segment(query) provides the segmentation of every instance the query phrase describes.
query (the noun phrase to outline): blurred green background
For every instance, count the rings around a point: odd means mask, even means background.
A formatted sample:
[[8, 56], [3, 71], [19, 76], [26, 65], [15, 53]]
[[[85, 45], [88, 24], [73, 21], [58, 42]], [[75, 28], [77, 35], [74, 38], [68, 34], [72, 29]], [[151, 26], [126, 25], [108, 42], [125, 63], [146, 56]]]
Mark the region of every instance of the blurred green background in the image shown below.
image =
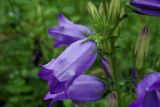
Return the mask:
[[[44, 102], [43, 98], [46, 93], [48, 88], [46, 82], [38, 78], [37, 74], [40, 70], [39, 64], [44, 64], [54, 57], [60, 54], [60, 52], [65, 48], [53, 49], [53, 38], [48, 35], [47, 29], [57, 24], [57, 19], [58, 13], [62, 12], [70, 19], [77, 23], [85, 25], [91, 28], [90, 18], [87, 9], [87, 4], [88, 0], [1, 0], [0, 5], [0, 107], [47, 107], [49, 102]], [[133, 53], [136, 39], [141, 28], [145, 25], [149, 26], [152, 38], [151, 43], [149, 49], [148, 71], [147, 72], [160, 69], [160, 29], [160, 17], [153, 17], [138, 15], [131, 15], [124, 23], [120, 37], [117, 43], [117, 53], [118, 63], [117, 67], [120, 73], [123, 74], [123, 79], [130, 78], [129, 71], [132, 65]], [[107, 107], [107, 96], [101, 100], [93, 103], [86, 103], [87, 107]], [[99, 66], [99, 61], [97, 61], [88, 73], [99, 76], [104, 73]], [[124, 104], [128, 104], [132, 97], [129, 90], [124, 89], [123, 93], [124, 95]], [[71, 107], [75, 105], [70, 101], [64, 101], [63, 103], [61, 102], [55, 104], [54, 107]], [[100, 0], [90, 0], [94, 3], [98, 5], [100, 2]]]

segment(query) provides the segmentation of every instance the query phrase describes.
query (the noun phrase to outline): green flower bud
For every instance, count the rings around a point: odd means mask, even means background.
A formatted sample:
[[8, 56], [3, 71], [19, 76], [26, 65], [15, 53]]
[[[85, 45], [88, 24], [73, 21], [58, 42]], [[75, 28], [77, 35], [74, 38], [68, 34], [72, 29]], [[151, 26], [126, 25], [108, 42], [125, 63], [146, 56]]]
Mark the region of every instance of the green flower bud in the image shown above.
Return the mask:
[[92, 2], [88, 2], [88, 10], [93, 19], [98, 21], [100, 18], [99, 12], [98, 11], [96, 7]]
[[121, 14], [121, 4], [119, 0], [111, 0], [109, 8], [108, 16], [108, 20], [110, 21], [108, 21], [110, 26], [111, 26], [111, 30], [112, 29], [118, 24]]
[[135, 50], [136, 58], [136, 67], [138, 68], [142, 68], [144, 58], [147, 57], [148, 49], [150, 40], [149, 31], [148, 27], [146, 25], [141, 31], [139, 34], [138, 38], [137, 39]]

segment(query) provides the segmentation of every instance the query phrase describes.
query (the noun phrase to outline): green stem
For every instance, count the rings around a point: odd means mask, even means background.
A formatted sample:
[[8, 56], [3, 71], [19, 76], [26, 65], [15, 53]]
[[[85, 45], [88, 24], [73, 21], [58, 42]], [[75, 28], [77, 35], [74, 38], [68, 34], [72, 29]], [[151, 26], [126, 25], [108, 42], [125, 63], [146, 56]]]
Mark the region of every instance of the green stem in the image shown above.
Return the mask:
[[114, 38], [110, 40], [111, 50], [112, 54], [111, 57], [112, 67], [113, 77], [113, 81], [115, 85], [115, 88], [117, 89], [115, 89], [117, 93], [118, 97], [118, 107], [121, 107], [121, 95], [120, 92], [121, 94], [120, 89], [118, 82], [119, 80], [119, 73], [117, 71], [119, 70], [116, 69], [117, 63], [116, 58], [117, 60], [116, 55], [116, 50], [115, 43], [115, 39]]
[[110, 40], [111, 50], [111, 54], [112, 52], [111, 56], [112, 68], [114, 81], [117, 81], [118, 80], [118, 76], [116, 68], [116, 55], [115, 44], [115, 40], [113, 39]]

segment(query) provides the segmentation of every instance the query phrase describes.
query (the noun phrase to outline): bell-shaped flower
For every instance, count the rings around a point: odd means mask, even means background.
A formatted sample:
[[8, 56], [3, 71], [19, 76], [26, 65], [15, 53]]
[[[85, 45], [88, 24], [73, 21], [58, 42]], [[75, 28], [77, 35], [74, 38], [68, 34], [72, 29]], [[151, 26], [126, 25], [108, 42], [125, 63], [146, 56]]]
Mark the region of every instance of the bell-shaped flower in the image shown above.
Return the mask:
[[92, 41], [86, 41], [86, 39], [82, 39], [77, 41], [72, 44], [61, 53], [56, 59], [51, 61], [47, 64], [43, 66], [42, 65], [42, 70], [39, 74], [40, 77], [45, 80], [51, 80], [50, 91], [51, 93], [55, 93], [63, 91], [67, 86], [67, 85], [71, 84], [73, 80], [77, 77], [82, 74], [89, 69], [96, 59], [97, 54], [96, 49], [96, 43]]
[[86, 37], [88, 33], [89, 34], [92, 34], [92, 31], [88, 28], [82, 25], [76, 24], [75, 24], [71, 21], [68, 19], [61, 13], [62, 14], [59, 14], [58, 20], [59, 24], [58, 25], [53, 27], [48, 30], [48, 32], [54, 39], [55, 37], [54, 45], [55, 47], [66, 46], [64, 45], [69, 45], [74, 42], [80, 39], [82, 39]]
[[58, 101], [62, 101], [67, 99], [77, 101], [83, 102], [84, 101], [94, 101], [100, 99], [103, 95], [104, 90], [106, 87], [106, 85], [97, 78], [95, 76], [87, 75], [81, 75], [75, 79], [72, 84], [67, 90], [56, 94], [50, 94], [52, 93], [48, 92], [44, 99], [47, 100], [51, 99], [52, 100], [50, 104], [50, 106], [54, 103]]
[[141, 14], [149, 15], [154, 16], [160, 16], [160, 0], [131, 0], [131, 5], [134, 7], [135, 11]]
[[160, 107], [160, 73], [153, 73], [151, 74], [150, 74], [143, 79], [138, 85], [137, 90], [138, 98], [134, 101], [131, 103], [129, 107]]

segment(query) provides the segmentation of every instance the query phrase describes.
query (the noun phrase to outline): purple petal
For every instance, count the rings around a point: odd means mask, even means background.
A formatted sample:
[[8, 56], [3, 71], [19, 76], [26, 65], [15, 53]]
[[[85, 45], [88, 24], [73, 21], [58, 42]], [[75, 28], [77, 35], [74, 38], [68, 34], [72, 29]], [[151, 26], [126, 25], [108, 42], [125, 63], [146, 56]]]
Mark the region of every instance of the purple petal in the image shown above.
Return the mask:
[[58, 17], [58, 19], [59, 25], [63, 25], [62, 26], [66, 24], [75, 24], [73, 22], [66, 18], [63, 14], [64, 13], [60, 13]]
[[160, 89], [160, 73], [153, 73], [151, 74], [150, 74], [143, 79], [138, 85], [137, 89], [138, 97], [135, 101], [133, 101], [129, 107], [153, 107], [151, 106], [156, 107], [160, 107], [160, 91], [159, 93]]
[[50, 62], [44, 65], [40, 65], [43, 66], [41, 67], [47, 69], [52, 70], [53, 67], [52, 66], [54, 62], [55, 59], [52, 59]]
[[45, 97], [44, 100], [55, 99], [55, 101], [58, 100], [62, 99], [63, 100], [67, 98], [65, 95], [65, 93], [63, 92], [56, 94], [52, 94], [49, 92], [48, 92]]
[[160, 90], [160, 77], [157, 81], [156, 79], [156, 83], [155, 81], [150, 87], [149, 90]]
[[76, 24], [75, 24], [68, 19], [62, 14], [60, 14], [58, 18], [59, 24], [58, 26], [55, 26], [49, 29], [48, 32], [54, 39], [55, 37], [55, 41], [54, 46], [57, 47], [68, 45], [69, 45], [74, 42], [80, 39], [82, 39], [86, 37], [87, 35], [85, 34], [92, 34], [92, 31], [86, 27], [82, 25]]
[[132, 102], [129, 106], [130, 107], [143, 107], [141, 102], [140, 99], [136, 99], [136, 100]]
[[74, 42], [80, 39], [86, 38], [84, 37], [86, 36], [74, 28], [70, 28], [60, 27], [59, 29], [54, 27], [52, 29], [51, 27], [48, 31], [48, 32], [51, 36], [55, 38], [55, 41], [54, 46], [57, 47], [68, 45], [69, 45]]
[[52, 69], [52, 65], [54, 61], [54, 59], [52, 59], [48, 64], [42, 65], [41, 64], [42, 69], [38, 74], [39, 77], [44, 80], [52, 80], [54, 76], [51, 74], [53, 73]]
[[138, 85], [137, 92], [139, 96], [140, 94], [140, 96], [145, 94], [146, 90], [147, 92], [151, 86], [156, 82], [158, 82], [156, 81], [160, 79], [160, 73], [155, 73], [157, 72], [150, 74], [145, 77]]
[[52, 101], [50, 105], [51, 105], [57, 101], [62, 101], [66, 99], [68, 99], [76, 101], [92, 101], [97, 100], [101, 98], [103, 94], [103, 92], [106, 87], [104, 84], [105, 83], [100, 82], [95, 76], [86, 75], [82, 75], [78, 77], [77, 77], [74, 81], [72, 85], [70, 86], [66, 92], [66, 94], [64, 91], [60, 93], [57, 94], [53, 94], [49, 93], [45, 96], [45, 100], [52, 99]]
[[92, 34], [92, 31], [88, 28], [82, 25], [76, 24], [75, 24], [71, 21], [68, 19], [61, 13], [60, 15], [59, 13], [59, 19], [58, 17], [59, 25], [64, 27], [65, 28], [70, 28], [75, 29], [72, 31], [76, 30], [82, 33], [83, 32], [90, 34]]
[[148, 9], [153, 9], [157, 10], [160, 9], [160, 1], [158, 0], [132, 0], [131, 2], [132, 6], [139, 8]]
[[144, 98], [143, 103], [143, 107], [160, 107], [160, 92], [158, 91], [151, 91], [147, 92]]
[[144, 9], [137, 9], [136, 12], [141, 14], [153, 16], [160, 16], [160, 10], [156, 11], [158, 10], [154, 10]]
[[47, 69], [41, 69], [43, 70], [39, 72], [38, 75], [41, 79], [46, 80], [51, 80], [53, 78], [52, 71]]
[[135, 11], [139, 13], [153, 16], [160, 16], [160, 1], [158, 0], [132, 0], [131, 3], [132, 6], [135, 7]]
[[75, 80], [68, 90], [67, 92], [69, 99], [75, 100], [78, 101], [91, 101], [96, 100], [101, 98], [103, 94], [103, 92], [106, 86], [105, 87], [104, 83], [100, 82], [95, 76], [87, 75], [82, 75], [77, 78]]
[[65, 88], [65, 83], [67, 82], [63, 81], [65, 82], [60, 82], [55, 78], [53, 78], [49, 85], [50, 92], [51, 94], [55, 94], [63, 91], [67, 88]]
[[56, 94], [52, 94], [49, 92], [48, 92], [44, 99], [45, 100], [52, 99], [51, 104], [50, 102], [49, 107], [51, 107], [54, 103], [58, 101], [62, 101], [66, 99], [67, 99], [67, 97], [65, 93], [63, 92]]

